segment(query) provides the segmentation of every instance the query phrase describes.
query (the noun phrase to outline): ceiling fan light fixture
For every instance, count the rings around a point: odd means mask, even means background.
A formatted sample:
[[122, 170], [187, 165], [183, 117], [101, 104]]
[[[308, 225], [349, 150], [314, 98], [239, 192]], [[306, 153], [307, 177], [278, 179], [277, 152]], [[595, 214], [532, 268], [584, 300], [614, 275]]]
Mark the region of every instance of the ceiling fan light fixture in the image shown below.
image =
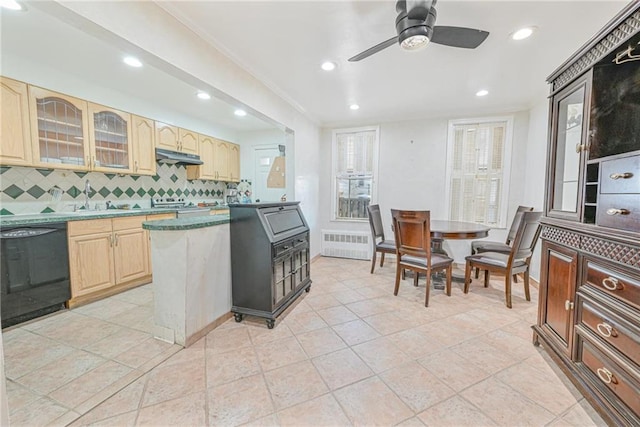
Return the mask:
[[428, 44], [430, 40], [426, 26], [415, 26], [407, 29], [400, 34], [399, 39], [399, 43], [401, 47], [405, 50], [412, 51], [418, 50], [424, 47]]

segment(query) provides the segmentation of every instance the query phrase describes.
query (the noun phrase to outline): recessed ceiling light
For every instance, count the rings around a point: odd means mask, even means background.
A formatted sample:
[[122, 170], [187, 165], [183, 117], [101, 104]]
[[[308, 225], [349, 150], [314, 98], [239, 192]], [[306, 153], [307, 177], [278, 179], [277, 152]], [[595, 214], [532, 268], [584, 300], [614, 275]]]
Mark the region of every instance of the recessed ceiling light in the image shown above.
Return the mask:
[[247, 115], [247, 112], [241, 109], [236, 109], [234, 112], [235, 115], [241, 117], [243, 117]]
[[522, 40], [527, 38], [531, 36], [535, 30], [535, 27], [526, 27], [518, 30], [513, 33], [512, 32], [511, 38], [514, 40]]
[[202, 91], [200, 91], [197, 93], [197, 97], [204, 100], [208, 100], [212, 97], [207, 93]]
[[0, 0], [0, 7], [11, 10], [23, 10], [23, 6], [20, 4], [15, 0]]
[[351, 104], [349, 108], [352, 110], [358, 110], [360, 108], [358, 104]]
[[331, 71], [335, 69], [336, 68], [336, 64], [335, 63], [330, 61], [327, 61], [322, 63], [321, 68], [326, 71]]
[[137, 67], [135, 68], [142, 67], [142, 62], [138, 59], [132, 56], [128, 56], [123, 59], [123, 61], [124, 63], [132, 67]]
[[488, 90], [482, 89], [483, 90], [479, 90], [476, 94], [476, 96], [481, 97], [488, 95]]

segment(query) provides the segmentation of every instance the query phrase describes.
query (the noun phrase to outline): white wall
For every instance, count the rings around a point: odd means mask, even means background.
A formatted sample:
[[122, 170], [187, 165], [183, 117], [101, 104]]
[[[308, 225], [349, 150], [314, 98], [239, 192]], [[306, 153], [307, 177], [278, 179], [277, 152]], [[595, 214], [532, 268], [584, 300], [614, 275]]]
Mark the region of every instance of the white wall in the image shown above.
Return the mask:
[[[373, 201], [381, 206], [382, 218], [387, 238], [391, 238], [390, 226], [391, 220], [390, 209], [429, 209], [433, 219], [445, 219], [448, 213], [445, 199], [446, 177], [446, 160], [448, 119], [440, 118], [384, 123], [380, 124], [380, 143], [377, 197]], [[539, 210], [543, 205], [532, 203], [542, 199], [544, 191], [544, 176], [529, 173], [529, 165], [545, 164], [544, 148], [546, 144], [546, 137], [542, 141], [542, 153], [538, 153], [539, 135], [546, 135], [546, 118], [539, 120], [540, 113], [536, 112], [533, 124], [537, 129], [530, 129], [530, 111], [500, 114], [498, 116], [514, 116], [511, 171], [507, 220], [509, 225], [518, 205], [530, 203]], [[369, 232], [368, 222], [358, 223], [331, 220], [331, 148], [332, 129], [322, 129], [323, 150], [320, 158], [323, 170], [327, 171], [321, 178], [321, 194], [320, 229], [346, 229]], [[470, 240], [450, 241], [445, 241], [445, 248], [454, 258], [456, 263], [464, 264], [464, 257], [470, 253]], [[508, 229], [492, 229], [489, 236], [490, 240], [505, 241]], [[530, 142], [536, 144], [536, 148], [529, 147]], [[532, 156], [538, 156], [534, 162], [530, 161]]]

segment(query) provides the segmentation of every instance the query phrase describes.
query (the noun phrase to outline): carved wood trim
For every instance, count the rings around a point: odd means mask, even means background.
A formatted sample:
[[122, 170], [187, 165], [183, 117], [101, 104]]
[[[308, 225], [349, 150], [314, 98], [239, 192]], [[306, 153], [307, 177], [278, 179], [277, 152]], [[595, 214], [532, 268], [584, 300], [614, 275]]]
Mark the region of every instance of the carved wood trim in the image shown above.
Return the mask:
[[541, 233], [541, 237], [546, 240], [552, 241], [563, 245], [569, 247], [580, 249], [580, 234], [575, 232], [543, 225]]
[[638, 10], [621, 23], [604, 38], [592, 48], [583, 55], [565, 71], [556, 78], [552, 83], [552, 91], [554, 92], [559, 89], [590, 68], [608, 54], [620, 44], [640, 30], [640, 10]]
[[599, 256], [626, 266], [640, 270], [640, 246], [635, 246], [617, 242], [594, 236], [587, 235], [559, 228], [543, 225], [541, 233], [541, 238], [558, 243], [564, 246], [573, 248], [589, 254]]

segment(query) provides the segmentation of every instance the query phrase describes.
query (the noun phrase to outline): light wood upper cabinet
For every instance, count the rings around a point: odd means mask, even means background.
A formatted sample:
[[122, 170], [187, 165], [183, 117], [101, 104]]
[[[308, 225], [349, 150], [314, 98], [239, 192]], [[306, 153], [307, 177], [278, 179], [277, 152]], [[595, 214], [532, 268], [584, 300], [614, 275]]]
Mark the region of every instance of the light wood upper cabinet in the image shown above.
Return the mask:
[[137, 175], [156, 175], [155, 145], [155, 132], [153, 120], [134, 115], [131, 115], [131, 136], [133, 156], [133, 173]]
[[187, 166], [187, 179], [191, 180], [198, 179], [215, 180], [216, 178], [215, 174], [214, 153], [216, 141], [214, 138], [204, 135], [199, 135], [199, 154], [201, 159], [204, 163], [198, 166]]
[[0, 164], [7, 165], [14, 165], [29, 166], [32, 161], [32, 153], [29, 124], [28, 95], [27, 84], [3, 77], [0, 77], [1, 126], [0, 131]]
[[178, 127], [156, 121], [155, 123], [156, 141], [156, 147], [173, 151], [179, 151], [178, 147], [179, 145], [179, 132]]
[[230, 146], [227, 142], [220, 140], [215, 140], [214, 160], [214, 164], [216, 180], [229, 181], [230, 177], [229, 170]]
[[29, 112], [34, 166], [62, 168], [78, 170], [89, 170], [91, 160], [89, 139], [87, 105], [86, 101], [33, 86], [29, 86]]
[[179, 151], [184, 153], [197, 154], [199, 153], [199, 134], [195, 132], [180, 128], [179, 129]]
[[194, 132], [164, 123], [155, 121], [156, 135], [156, 147], [169, 150], [193, 154], [198, 154], [198, 134]]
[[229, 180], [233, 182], [240, 182], [240, 146], [235, 144], [230, 144], [229, 155]]
[[131, 114], [96, 104], [88, 103], [89, 119], [89, 128], [91, 155], [91, 169], [96, 171], [128, 173], [133, 172], [133, 165], [131, 145]]

